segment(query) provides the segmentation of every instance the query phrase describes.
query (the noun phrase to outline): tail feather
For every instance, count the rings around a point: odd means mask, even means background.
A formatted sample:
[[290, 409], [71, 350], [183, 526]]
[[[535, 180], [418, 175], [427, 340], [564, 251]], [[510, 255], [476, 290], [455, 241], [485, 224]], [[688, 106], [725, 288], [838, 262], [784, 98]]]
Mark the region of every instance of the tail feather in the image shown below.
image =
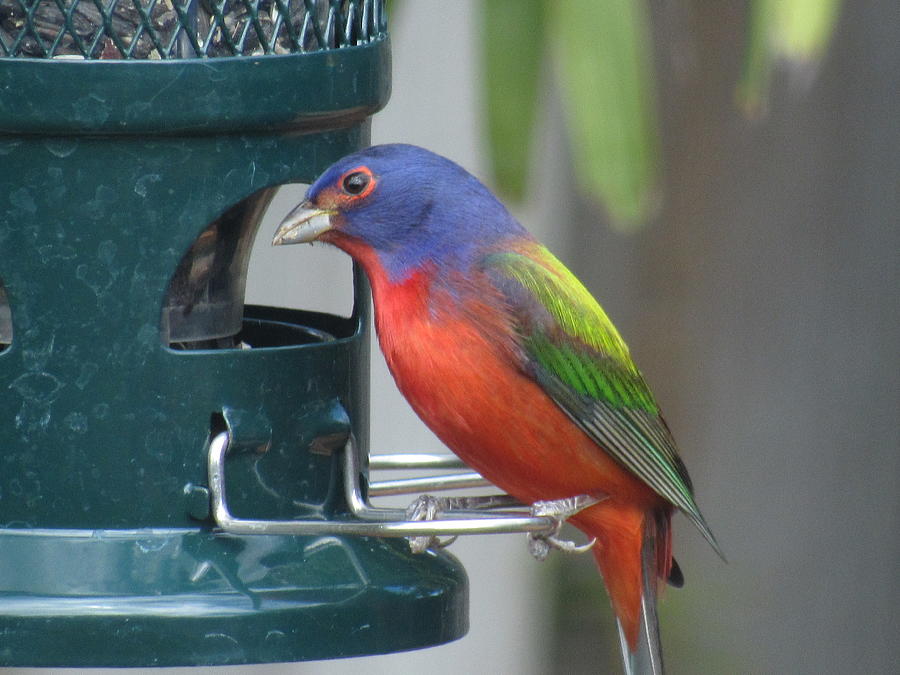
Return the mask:
[[577, 525], [599, 539], [594, 552], [617, 618], [625, 671], [629, 675], [660, 675], [664, 672], [656, 608], [660, 580], [666, 581], [672, 573], [670, 509], [651, 512], [620, 506], [603, 508], [599, 505], [577, 516]]
[[684, 578], [683, 573], [675, 558], [673, 556], [671, 567], [667, 581], [669, 585], [675, 588], [682, 588], [684, 584]]
[[626, 675], [663, 675], [664, 670], [657, 612], [658, 580], [660, 576], [657, 529], [650, 522], [646, 523], [641, 553], [642, 585], [639, 620], [636, 644], [630, 645], [620, 622], [619, 635]]

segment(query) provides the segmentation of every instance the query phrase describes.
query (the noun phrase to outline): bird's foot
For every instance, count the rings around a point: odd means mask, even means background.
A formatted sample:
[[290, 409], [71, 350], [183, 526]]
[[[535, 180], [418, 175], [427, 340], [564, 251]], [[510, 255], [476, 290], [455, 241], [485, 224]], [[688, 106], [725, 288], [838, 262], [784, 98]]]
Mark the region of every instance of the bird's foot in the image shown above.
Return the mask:
[[[431, 495], [422, 495], [406, 508], [406, 517], [412, 521], [426, 521], [435, 520], [439, 515], [450, 507], [450, 500], [435, 497]], [[423, 553], [428, 550], [440, 549], [448, 546], [456, 540], [456, 536], [442, 539], [436, 535], [420, 535], [407, 537], [412, 554]]]
[[596, 537], [585, 544], [578, 544], [569, 540], [561, 539], [557, 536], [563, 523], [569, 518], [586, 508], [602, 501], [595, 497], [587, 495], [579, 495], [574, 497], [549, 501], [539, 501], [532, 504], [531, 509], [531, 514], [536, 517], [550, 517], [555, 523], [554, 529], [548, 533], [528, 533], [528, 540], [529, 552], [539, 561], [545, 560], [553, 549], [570, 554], [577, 554], [584, 553], [592, 549], [596, 542]]

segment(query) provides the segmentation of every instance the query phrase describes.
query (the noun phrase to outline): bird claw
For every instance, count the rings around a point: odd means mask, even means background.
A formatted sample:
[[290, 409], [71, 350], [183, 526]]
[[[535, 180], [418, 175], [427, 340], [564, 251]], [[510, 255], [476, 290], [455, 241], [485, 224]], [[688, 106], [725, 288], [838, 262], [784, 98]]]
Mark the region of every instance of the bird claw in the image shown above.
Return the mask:
[[[531, 516], [550, 518], [554, 523], [554, 529], [548, 533], [528, 533], [529, 552], [541, 562], [547, 558], [551, 550], [558, 550], [568, 554], [580, 554], [591, 550], [596, 543], [596, 537], [583, 545], [557, 537], [563, 523], [570, 517], [599, 502], [599, 498], [585, 495], [556, 500], [534, 502], [531, 507]], [[438, 498], [431, 495], [421, 495], [406, 508], [406, 516], [411, 521], [427, 521], [436, 520], [440, 514], [452, 508], [477, 508], [477, 503], [468, 503], [484, 498]], [[456, 536], [441, 538], [436, 535], [418, 535], [406, 537], [412, 553], [416, 554], [448, 547], [457, 540]]]
[[528, 545], [529, 551], [533, 557], [539, 561], [544, 561], [548, 557], [551, 550], [555, 549], [567, 554], [581, 554], [590, 551], [596, 543], [597, 539], [593, 538], [588, 542], [584, 544], [577, 544], [573, 541], [561, 539], [551, 535], [528, 534]]
[[[426, 521], [435, 520], [439, 514], [448, 508], [448, 500], [437, 498], [431, 495], [422, 495], [406, 508], [406, 517], [412, 521]], [[427, 551], [445, 548], [454, 543], [458, 537], [454, 536], [442, 539], [436, 535], [419, 535], [407, 537], [412, 553], [419, 554]]]
[[596, 537], [584, 544], [578, 544], [569, 540], [561, 539], [557, 537], [563, 523], [569, 518], [582, 510], [599, 502], [598, 498], [586, 495], [580, 495], [573, 497], [549, 501], [539, 501], [532, 504], [531, 514], [536, 517], [550, 517], [556, 525], [550, 533], [531, 533], [527, 534], [529, 551], [537, 560], [544, 561], [553, 549], [569, 554], [580, 554], [591, 550], [596, 543]]

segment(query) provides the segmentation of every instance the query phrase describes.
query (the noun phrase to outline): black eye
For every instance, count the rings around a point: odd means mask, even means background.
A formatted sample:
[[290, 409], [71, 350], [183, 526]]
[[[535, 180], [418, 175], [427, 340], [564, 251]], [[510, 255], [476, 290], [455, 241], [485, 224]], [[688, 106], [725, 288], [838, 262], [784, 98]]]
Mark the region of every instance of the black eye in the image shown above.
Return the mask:
[[371, 180], [371, 176], [368, 172], [360, 171], [356, 171], [345, 176], [342, 181], [342, 188], [345, 193], [355, 196], [361, 194], [367, 187]]

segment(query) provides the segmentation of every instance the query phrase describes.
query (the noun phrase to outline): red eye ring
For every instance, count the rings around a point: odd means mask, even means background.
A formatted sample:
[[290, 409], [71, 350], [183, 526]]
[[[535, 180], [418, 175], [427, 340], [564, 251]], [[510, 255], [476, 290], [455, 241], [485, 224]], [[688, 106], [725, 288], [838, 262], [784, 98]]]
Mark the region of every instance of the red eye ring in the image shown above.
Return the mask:
[[343, 174], [339, 182], [342, 191], [349, 199], [354, 200], [362, 199], [369, 195], [374, 189], [376, 185], [376, 181], [371, 171], [368, 167], [362, 166], [350, 170]]

